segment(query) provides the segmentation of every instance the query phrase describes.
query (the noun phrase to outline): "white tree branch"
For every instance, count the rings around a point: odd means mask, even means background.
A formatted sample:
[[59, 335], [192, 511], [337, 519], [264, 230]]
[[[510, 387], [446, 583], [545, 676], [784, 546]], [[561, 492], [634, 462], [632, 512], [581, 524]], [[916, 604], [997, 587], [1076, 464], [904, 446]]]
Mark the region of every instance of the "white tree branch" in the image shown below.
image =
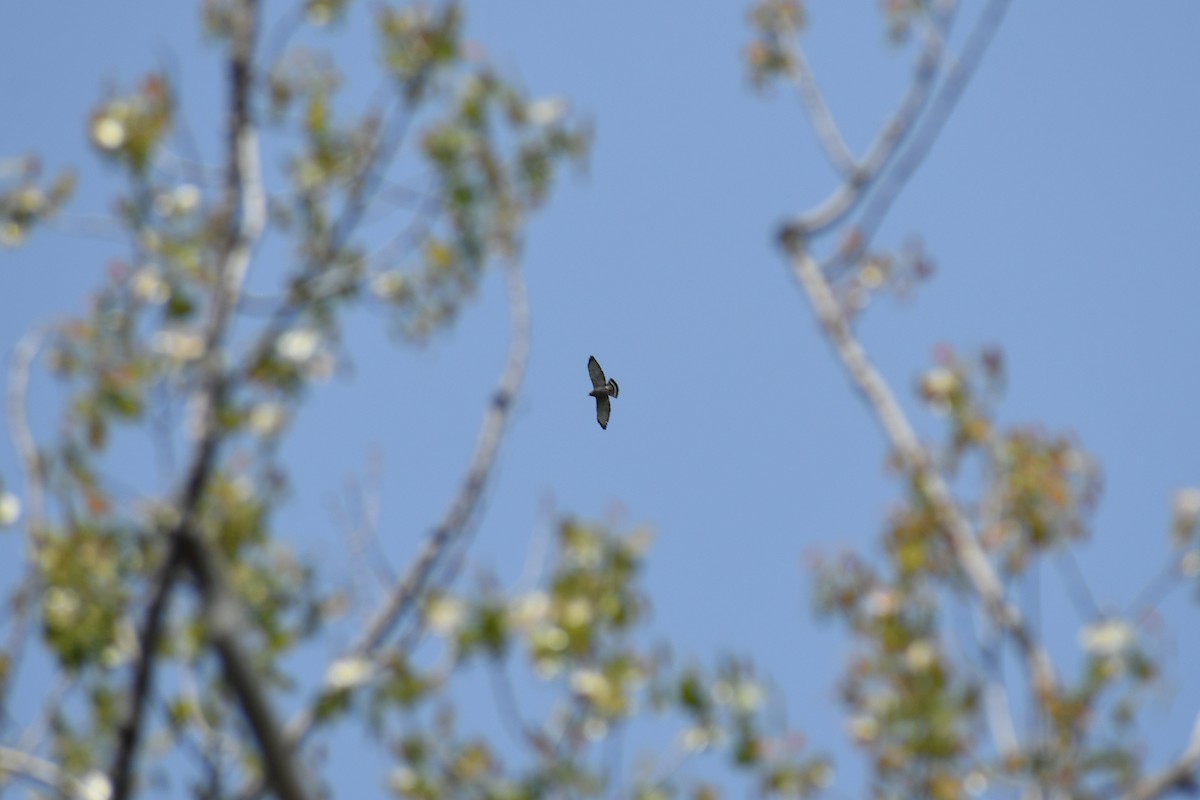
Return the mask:
[[37, 533], [44, 519], [44, 479], [41, 458], [27, 419], [26, 404], [31, 367], [42, 344], [43, 336], [41, 332], [34, 331], [23, 336], [11, 353], [7, 389], [7, 414], [10, 433], [21, 462], [25, 498], [27, 502], [26, 521], [25, 527], [29, 536], [29, 548], [31, 552], [35, 549]]
[[[913, 75], [906, 93], [852, 174], [817, 207], [797, 217], [792, 224], [801, 235], [808, 237], [826, 231], [844, 220], [891, 161], [908, 133], [912, 130], [926, 105], [942, 63], [944, 51], [944, 32], [953, 17], [957, 0], [947, 0], [945, 12], [940, 16], [941, 25], [927, 25], [922, 46], [913, 69]], [[814, 124], [823, 140], [829, 133], [821, 134], [822, 129], [833, 126], [832, 119], [824, 120], [830, 113], [821, 97], [818, 101], [808, 101], [806, 105], [817, 103]], [[796, 46], [795, 63], [805, 65], [802, 49]]]
[[825, 333], [853, 383], [874, 413], [892, 447], [930, 502], [965, 576], [993, 622], [1016, 642], [1026, 661], [1037, 693], [1042, 696], [1052, 695], [1058, 686], [1051, 660], [1027, 626], [1018, 609], [1006, 600], [1003, 587], [965, 515], [955, 502], [943, 478], [931, 465], [929, 457], [888, 385], [870, 361], [864, 349], [855, 337], [824, 273], [800, 240], [791, 237], [787, 242], [794, 274], [807, 294]]
[[[371, 659], [378, 654], [386, 638], [410, 611], [415, 609], [421, 594], [444, 555], [462, 536], [473, 516], [489, 479], [509, 417], [523, 378], [529, 350], [529, 313], [524, 278], [517, 263], [509, 263], [506, 268], [513, 333], [505, 369], [485, 413], [479, 437], [465, 476], [443, 519], [429, 536], [417, 557], [369, 621], [362, 634], [339, 660]], [[286, 735], [290, 744], [299, 745], [308, 734], [315, 720], [315, 710], [310, 706], [287, 725]]]
[[7, 747], [0, 747], [0, 773], [8, 773], [37, 783], [55, 790], [67, 790], [72, 798], [89, 798], [82, 781], [68, 775], [56, 763], [24, 751]]
[[789, 53], [790, 65], [789, 74], [797, 88], [818, 139], [831, 163], [845, 178], [850, 179], [858, 173], [859, 165], [839, 129], [803, 51], [799, 46], [792, 46]]
[[1200, 767], [1200, 716], [1197, 716], [1188, 745], [1175, 761], [1158, 773], [1142, 781], [1126, 796], [1126, 800], [1153, 800], [1177, 789], [1182, 791], [1191, 785]]

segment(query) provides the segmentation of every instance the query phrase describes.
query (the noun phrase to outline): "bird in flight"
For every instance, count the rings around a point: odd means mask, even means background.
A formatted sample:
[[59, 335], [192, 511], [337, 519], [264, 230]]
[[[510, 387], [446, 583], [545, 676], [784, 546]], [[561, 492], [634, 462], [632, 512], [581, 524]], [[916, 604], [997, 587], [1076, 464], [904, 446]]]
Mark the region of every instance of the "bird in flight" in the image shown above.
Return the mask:
[[588, 395], [596, 398], [597, 420], [602, 429], [606, 429], [610, 416], [611, 407], [610, 402], [610, 397], [615, 398], [619, 395], [619, 388], [617, 382], [611, 379], [606, 379], [604, 372], [595, 357], [591, 355], [588, 362], [588, 370], [594, 388]]

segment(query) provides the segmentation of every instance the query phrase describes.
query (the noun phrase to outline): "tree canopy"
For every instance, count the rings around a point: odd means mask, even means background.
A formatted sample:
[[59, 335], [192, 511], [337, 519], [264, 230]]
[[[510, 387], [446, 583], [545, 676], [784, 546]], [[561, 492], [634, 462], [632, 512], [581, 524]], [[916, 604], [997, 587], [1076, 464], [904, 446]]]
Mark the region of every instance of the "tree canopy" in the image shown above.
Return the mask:
[[[912, 386], [895, 379], [864, 332], [881, 299], [911, 300], [935, 282], [936, 245], [887, 226], [1002, 31], [1008, 0], [880, 3], [884, 48], [905, 71], [896, 105], [866, 139], [842, 120], [809, 58], [821, 11], [796, 0], [760, 0], [745, 9], [740, 93], [798, 99], [826, 172], [803, 165], [804, 191], [761, 225], [789, 287], [861, 428], [881, 442], [886, 506], [855, 490], [877, 522], [868, 543], [810, 551], [795, 507], [831, 488], [779, 479], [782, 504], [758, 515], [730, 496], [695, 500], [745, 521], [741, 529], [669, 530], [545, 502], [534, 533], [506, 531], [504, 547], [526, 565], [516, 581], [477, 554], [510, 440], [529, 404], [544, 403], [579, 425], [566, 437], [555, 416], [540, 450], [553, 479], [578, 466], [595, 483], [647, 452], [634, 438], [715, 438], [705, 468], [725, 476], [756, 460], [760, 399], [747, 393], [733, 406], [713, 389], [733, 379], [701, 351], [708, 336], [772, 379], [803, 364], [780, 365], [751, 313], [702, 308], [703, 332], [685, 331], [672, 312], [690, 301], [688, 268], [646, 264], [661, 279], [651, 322], [632, 320], [639, 298], [598, 270], [557, 269], [591, 296], [574, 332], [603, 348], [606, 331], [634, 324], [642, 341], [599, 359], [624, 388], [605, 431], [596, 428], [585, 350], [551, 392], [529, 392], [531, 354], [566, 337], [535, 338], [539, 304], [555, 305], [552, 278], [528, 265], [543, 225], [579, 225], [552, 211], [557, 188], [583, 176], [605, 121], [521, 79], [521, 54], [498, 53], [471, 35], [471, 4], [202, 1], [196, 24], [208, 56], [183, 68], [169, 54], [132, 83], [109, 82], [77, 116], [93, 156], [115, 188], [101, 210], [76, 208], [89, 175], [50, 152], [9, 155], [0, 164], [0, 240], [15, 270], [40, 270], [39, 281], [61, 280], [38, 259], [37, 240], [81, 234], [104, 243], [86, 300], [11, 343], [6, 408], [13, 458], [0, 462], [0, 527], [5, 531], [0, 653], [0, 789], [93, 800], [156, 794], [220, 798], [339, 796], [362, 784], [410, 798], [672, 797], [775, 796], [1154, 798], [1195, 791], [1200, 733], [1161, 752], [1147, 725], [1172, 667], [1159, 606], [1200, 572], [1200, 488], [1179, 487], [1164, 531], [1138, 546], [1166, 567], [1118, 611], [1094, 596], [1081, 549], [1092, 533], [1103, 484], [1100, 464], [1071, 429], [1012, 419], [1003, 407], [1012, 369], [1001, 345], [937, 345], [930, 363], [908, 351]], [[781, 676], [735, 646], [697, 656], [653, 616], [654, 537], [727, 538], [729, 551], [755, 549], [761, 526], [787, 529], [817, 616], [837, 630], [838, 650], [804, 657], [835, 664], [841, 728], [811, 727], [804, 664]], [[391, 341], [398, 359], [429, 359], [459, 337], [479, 339], [494, 362], [456, 363], [471, 379], [422, 383], [362, 345], [363, 335]], [[413, 429], [406, 452], [385, 452], [351, 480], [331, 468], [349, 424]], [[666, 391], [704, 422], [700, 431], [637, 411], [641, 399]], [[327, 748], [363, 746], [385, 768], [368, 779], [324, 762]], [[389, 415], [366, 414], [335, 389], [362, 380], [384, 388]], [[700, 149], [716, 175], [724, 158], [701, 129], [675, 129], [673, 147]], [[716, 596], [757, 591], [744, 580], [698, 570], [688, 579]], [[665, 207], [643, 223], [701, 242], [706, 232]], [[754, 623], [782, 638], [798, 606], [758, 609]], [[673, 462], [643, 465], [646, 482], [686, 484]], [[405, 465], [404, 493], [381, 490], [386, 460]], [[294, 515], [314, 491], [328, 499], [327, 521]], [[736, 286], [767, 280], [743, 268], [727, 278], [727, 303], [742, 302]], [[413, 531], [404, 507], [442, 509]], [[333, 394], [338, 411], [311, 423], [308, 410]], [[807, 401], [780, 377], [778, 394], [799, 411]], [[635, 165], [651, 193], [657, 151]], [[483, 415], [471, 431], [454, 410], [466, 403]], [[322, 531], [323, 546], [297, 535], [298, 525]], [[188, 94], [197, 69], [210, 92]], [[459, 464], [455, 481], [442, 480], [444, 461]], [[740, 203], [714, 184], [718, 204]], [[663, 70], [678, 68], [664, 42]]]

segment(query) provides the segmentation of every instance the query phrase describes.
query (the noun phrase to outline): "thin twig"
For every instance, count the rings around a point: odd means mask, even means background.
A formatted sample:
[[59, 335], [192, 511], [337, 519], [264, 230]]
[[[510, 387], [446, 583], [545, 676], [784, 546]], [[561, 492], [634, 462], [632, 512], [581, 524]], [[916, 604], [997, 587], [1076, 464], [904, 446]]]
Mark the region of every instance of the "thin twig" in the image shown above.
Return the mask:
[[1094, 622], [1103, 616], [1100, 608], [1073, 551], [1069, 549], [1063, 549], [1055, 554], [1054, 562], [1080, 619], [1089, 622]]
[[859, 166], [839, 129], [803, 51], [798, 45], [790, 48], [790, 68], [789, 73], [796, 85], [818, 139], [831, 163], [845, 178], [850, 179], [857, 174]]
[[1145, 586], [1139, 592], [1129, 607], [1127, 615], [1130, 619], [1135, 619], [1140, 623], [1144, 621], [1171, 592], [1182, 583], [1183, 573], [1183, 554], [1175, 554], [1161, 571]]
[[910, 142], [893, 166], [881, 180], [862, 210], [857, 227], [859, 233], [858, 246], [859, 253], [866, 249], [901, 191], [924, 160], [933, 146], [987, 50], [1007, 11], [1011, 0], [990, 0], [979, 16], [957, 60], [947, 71], [945, 79]]
[[[396, 157], [406, 137], [413, 115], [411, 109], [402, 106], [395, 109], [375, 140], [371, 157], [364, 159], [362, 171], [350, 179], [345, 203], [327, 238], [317, 249], [317, 253], [293, 280], [286, 296], [271, 314], [271, 318], [244, 358], [242, 374], [251, 372], [275, 345], [278, 338], [291, 323], [305, 302], [316, 302], [347, 288], [355, 282], [351, 271], [343, 267], [326, 270], [357, 230], [367, 208], [375, 197], [386, 172]], [[260, 305], [271, 298], [252, 297], [254, 305]]]
[[531, 591], [541, 583], [545, 569], [546, 556], [549, 551], [554, 532], [555, 505], [551, 496], [543, 497], [538, 521], [536, 521], [530, 544], [526, 549], [526, 560], [520, 576], [513, 588], [518, 595]]
[[799, 216], [792, 224], [797, 233], [807, 238], [826, 231], [843, 221], [861, 199], [879, 175], [889, 164], [906, 137], [913, 128], [925, 106], [942, 63], [944, 50], [944, 34], [953, 18], [956, 3], [951, 2], [946, 12], [939, 17], [939, 24], [927, 26], [923, 44], [913, 69], [913, 75], [905, 95], [872, 144], [856, 171], [817, 207]]
[[12, 438], [20, 460], [24, 493], [28, 506], [25, 516], [26, 561], [21, 584], [11, 597], [13, 620], [5, 650], [8, 657], [6, 676], [0, 683], [0, 731], [7, 722], [9, 692], [24, 654], [41, 581], [37, 557], [44, 532], [45, 476], [44, 463], [28, 422], [26, 408], [31, 367], [42, 344], [43, 335], [38, 331], [25, 334], [12, 351], [8, 376], [7, 418]]
[[[336, 661], [344, 661], [377, 659], [387, 637], [414, 608], [431, 575], [446, 553], [461, 537], [474, 516], [492, 471], [511, 411], [523, 379], [529, 348], [529, 312], [524, 279], [518, 264], [511, 262], [506, 266], [513, 334], [505, 368], [486, 411], [478, 440], [462, 484], [442, 520], [430, 534], [418, 556], [373, 615], [361, 635]], [[289, 722], [285, 731], [286, 742], [293, 748], [300, 747], [311, 732], [316, 720], [315, 704], [310, 704]], [[263, 787], [255, 783], [235, 795], [240, 798], [254, 798], [261, 794]], [[323, 687], [321, 695], [330, 687]]]
[[545, 738], [532, 726], [523, 719], [512, 682], [507, 670], [507, 665], [503, 659], [494, 659], [488, 661], [488, 669], [493, 697], [499, 715], [512, 736], [528, 745], [540, 754], [545, 755]]
[[[475, 450], [460, 488], [442, 520], [429, 536], [421, 552], [380, 608], [374, 614], [362, 634], [344, 657], [352, 659], [369, 658], [377, 652], [387, 636], [413, 608], [430, 575], [444, 554], [470, 522], [488, 481], [510, 413], [523, 377], [529, 348], [529, 314], [523, 277], [517, 264], [509, 264], [508, 277], [513, 334], [505, 370], [486, 412]], [[313, 713], [310, 709], [288, 725], [287, 738], [295, 744], [301, 743], [313, 723]]]
[[25, 527], [28, 534], [28, 543], [31, 553], [35, 551], [38, 531], [44, 521], [44, 484], [43, 463], [29, 425], [26, 412], [26, 405], [31, 367], [43, 342], [43, 334], [37, 330], [23, 336], [11, 353], [8, 375], [7, 417], [11, 436], [18, 452], [21, 464], [25, 498], [28, 506]]
[[1002, 655], [997, 629], [986, 616], [979, 624], [985, 629], [979, 633], [984, 675], [984, 711], [993, 742], [1001, 761], [1018, 752], [1019, 744], [1010, 701], [1004, 679]]
[[1126, 796], [1126, 800], [1152, 800], [1176, 789], [1182, 790], [1191, 786], [1200, 767], [1200, 715], [1194, 723], [1192, 734], [1188, 745], [1182, 754], [1171, 764], [1158, 773], [1142, 781]]
[[58, 713], [73, 689], [78, 685], [79, 676], [62, 670], [55, 678], [54, 683], [46, 693], [38, 719], [31, 722], [18, 739], [17, 748], [23, 752], [36, 753], [42, 748], [46, 736], [51, 730], [53, 717]]

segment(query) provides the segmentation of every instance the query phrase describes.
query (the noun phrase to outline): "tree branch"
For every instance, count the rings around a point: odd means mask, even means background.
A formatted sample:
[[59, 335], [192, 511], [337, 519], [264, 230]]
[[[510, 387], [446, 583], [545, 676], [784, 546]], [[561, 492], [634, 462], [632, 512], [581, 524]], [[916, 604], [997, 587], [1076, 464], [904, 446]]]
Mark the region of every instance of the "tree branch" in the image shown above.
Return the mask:
[[919, 488], [929, 500], [966, 578], [994, 623], [1014, 639], [1026, 660], [1036, 690], [1041, 697], [1053, 694], [1057, 684], [1052, 662], [1028, 628], [1018, 609], [1006, 600], [1002, 584], [982, 548], [968, 519], [955, 502], [945, 481], [931, 465], [928, 456], [888, 385], [870, 361], [865, 351], [853, 334], [829, 283], [817, 262], [807, 251], [803, 242], [787, 232], [784, 237], [790, 255], [793, 272], [807, 294], [826, 335], [854, 385], [872, 409], [888, 440], [903, 464], [911, 470]]
[[922, 163], [943, 129], [948, 119], [986, 52], [1007, 11], [1010, 0], [991, 0], [980, 14], [963, 47], [959, 57], [946, 73], [946, 77], [908, 145], [872, 193], [859, 218], [857, 229], [860, 235], [857, 250], [861, 252], [866, 249], [902, 189]]
[[169, 533], [169, 550], [155, 581], [151, 600], [141, 632], [127, 714], [119, 728], [117, 745], [109, 775], [114, 800], [124, 800], [130, 795], [144, 712], [151, 687], [157, 646], [163, 630], [170, 596], [181, 568], [188, 568], [200, 589], [211, 640], [260, 748], [271, 784], [281, 797], [298, 800], [305, 796], [271, 717], [267, 701], [236, 641], [237, 620], [236, 601], [225, 589], [215, 562], [195, 529], [195, 516], [215, 466], [222, 435], [218, 415], [230, 388], [223, 360], [222, 345], [245, 278], [252, 251], [265, 226], [266, 212], [258, 154], [258, 141], [250, 110], [250, 94], [253, 87], [252, 60], [257, 29], [258, 1], [244, 0], [233, 10], [234, 20], [229, 44], [230, 120], [224, 207], [231, 222], [205, 333], [205, 351], [202, 367], [203, 380], [195, 396], [201, 410], [201, 426], [198, 441], [177, 502], [177, 521]]
[[[433, 572], [451, 546], [460, 540], [478, 505], [492, 470], [512, 408], [523, 379], [529, 348], [529, 311], [523, 275], [517, 263], [508, 263], [507, 272], [510, 310], [513, 332], [505, 368], [485, 413], [481, 430], [463, 482], [441, 521], [429, 536], [416, 559], [371, 618], [362, 634], [336, 661], [370, 660], [377, 657], [386, 638], [415, 606]], [[294, 749], [303, 744], [317, 720], [314, 702], [291, 720], [284, 731], [287, 745]], [[260, 785], [249, 785], [235, 796], [245, 799], [258, 797], [264, 788]], [[327, 684], [321, 694], [331, 688]]]
[[26, 403], [31, 366], [41, 346], [43, 337], [40, 332], [32, 332], [25, 335], [14, 348], [11, 355], [8, 376], [7, 416], [11, 436], [19, 455], [23, 474], [25, 494], [28, 504], [26, 529], [29, 535], [29, 547], [31, 551], [35, 550], [38, 531], [44, 519], [44, 478], [41, 458], [26, 415]]
[[[1006, 601], [1004, 589], [964, 512], [956, 505], [947, 484], [934, 467], [886, 381], [881, 377], [856, 338], [824, 272], [809, 250], [810, 240], [839, 224], [868, 192], [877, 191], [876, 183], [920, 120], [943, 61], [945, 36], [957, 10], [957, 0], [942, 0], [926, 28], [925, 39], [906, 95], [871, 147], [855, 174], [832, 192], [823, 203], [784, 226], [780, 238], [789, 255], [793, 273], [805, 291], [829, 341], [853, 383], [873, 411], [891, 445], [933, 507], [963, 573], [995, 625], [1014, 639], [1026, 660], [1036, 691], [1043, 696], [1053, 692], [1057, 685], [1052, 663], [1016, 607]], [[991, 0], [971, 33], [964, 58], [940, 92], [938, 113], [925, 127], [928, 135], [905, 153], [904, 169], [897, 167], [888, 190], [898, 191], [919, 163], [965, 85], [1001, 19], [1009, 0]], [[822, 100], [813, 124], [819, 128], [832, 124]]]
[[[797, 217], [792, 224], [798, 233], [807, 238], [828, 230], [844, 220], [891, 161], [908, 134], [912, 130], [925, 106], [943, 61], [945, 33], [952, 22], [957, 0], [949, 0], [946, 11], [940, 15], [938, 24], [930, 24], [926, 29], [923, 45], [915, 63], [908, 90], [852, 175], [815, 208]], [[804, 63], [802, 50], [797, 46], [795, 63]], [[822, 124], [819, 117], [813, 122], [819, 129]]]
[[6, 676], [0, 683], [0, 730], [4, 729], [7, 719], [9, 691], [24, 653], [30, 627], [30, 620], [40, 580], [37, 561], [44, 524], [45, 478], [42, 459], [28, 423], [26, 408], [30, 371], [42, 342], [42, 333], [34, 332], [25, 335], [12, 350], [8, 376], [7, 416], [11, 435], [21, 463], [24, 494], [28, 502], [24, 526], [27, 558], [22, 584], [12, 596], [13, 624], [5, 650], [8, 656]]
[[63, 769], [53, 762], [23, 751], [7, 747], [0, 747], [0, 773], [9, 773], [40, 784], [54, 790], [68, 790], [72, 797], [89, 797], [81, 781], [68, 775]]
[[208, 637], [221, 662], [225, 680], [230, 684], [254, 736], [264, 763], [266, 776], [272, 789], [282, 800], [301, 800], [309, 795], [302, 786], [299, 772], [266, 696], [259, 675], [238, 643], [239, 634], [244, 628], [240, 603], [225, 584], [220, 568], [205, 542], [191, 531], [180, 537], [182, 556], [196, 579], [203, 602]]
[[[429, 536], [417, 557], [370, 620], [361, 636], [340, 659], [369, 659], [377, 654], [386, 638], [415, 606], [420, 595], [443, 556], [461, 536], [471, 520], [488, 481], [511, 410], [523, 378], [529, 347], [529, 313], [524, 280], [518, 265], [510, 263], [507, 268], [508, 285], [513, 333], [505, 369], [487, 410], [474, 452], [460, 488], [442, 520]], [[294, 746], [300, 745], [310, 731], [315, 718], [315, 711], [310, 707], [289, 723], [286, 732], [287, 739]]]
[[1141, 782], [1126, 796], [1126, 800], [1153, 800], [1175, 789], [1182, 790], [1194, 786], [1195, 775], [1200, 768], [1200, 715], [1195, 722], [1188, 746], [1176, 761], [1160, 772]]
[[849, 181], [858, 173], [859, 165], [841, 133], [820, 89], [802, 48], [797, 45], [790, 48], [789, 73], [797, 88], [818, 139], [831, 163]]

